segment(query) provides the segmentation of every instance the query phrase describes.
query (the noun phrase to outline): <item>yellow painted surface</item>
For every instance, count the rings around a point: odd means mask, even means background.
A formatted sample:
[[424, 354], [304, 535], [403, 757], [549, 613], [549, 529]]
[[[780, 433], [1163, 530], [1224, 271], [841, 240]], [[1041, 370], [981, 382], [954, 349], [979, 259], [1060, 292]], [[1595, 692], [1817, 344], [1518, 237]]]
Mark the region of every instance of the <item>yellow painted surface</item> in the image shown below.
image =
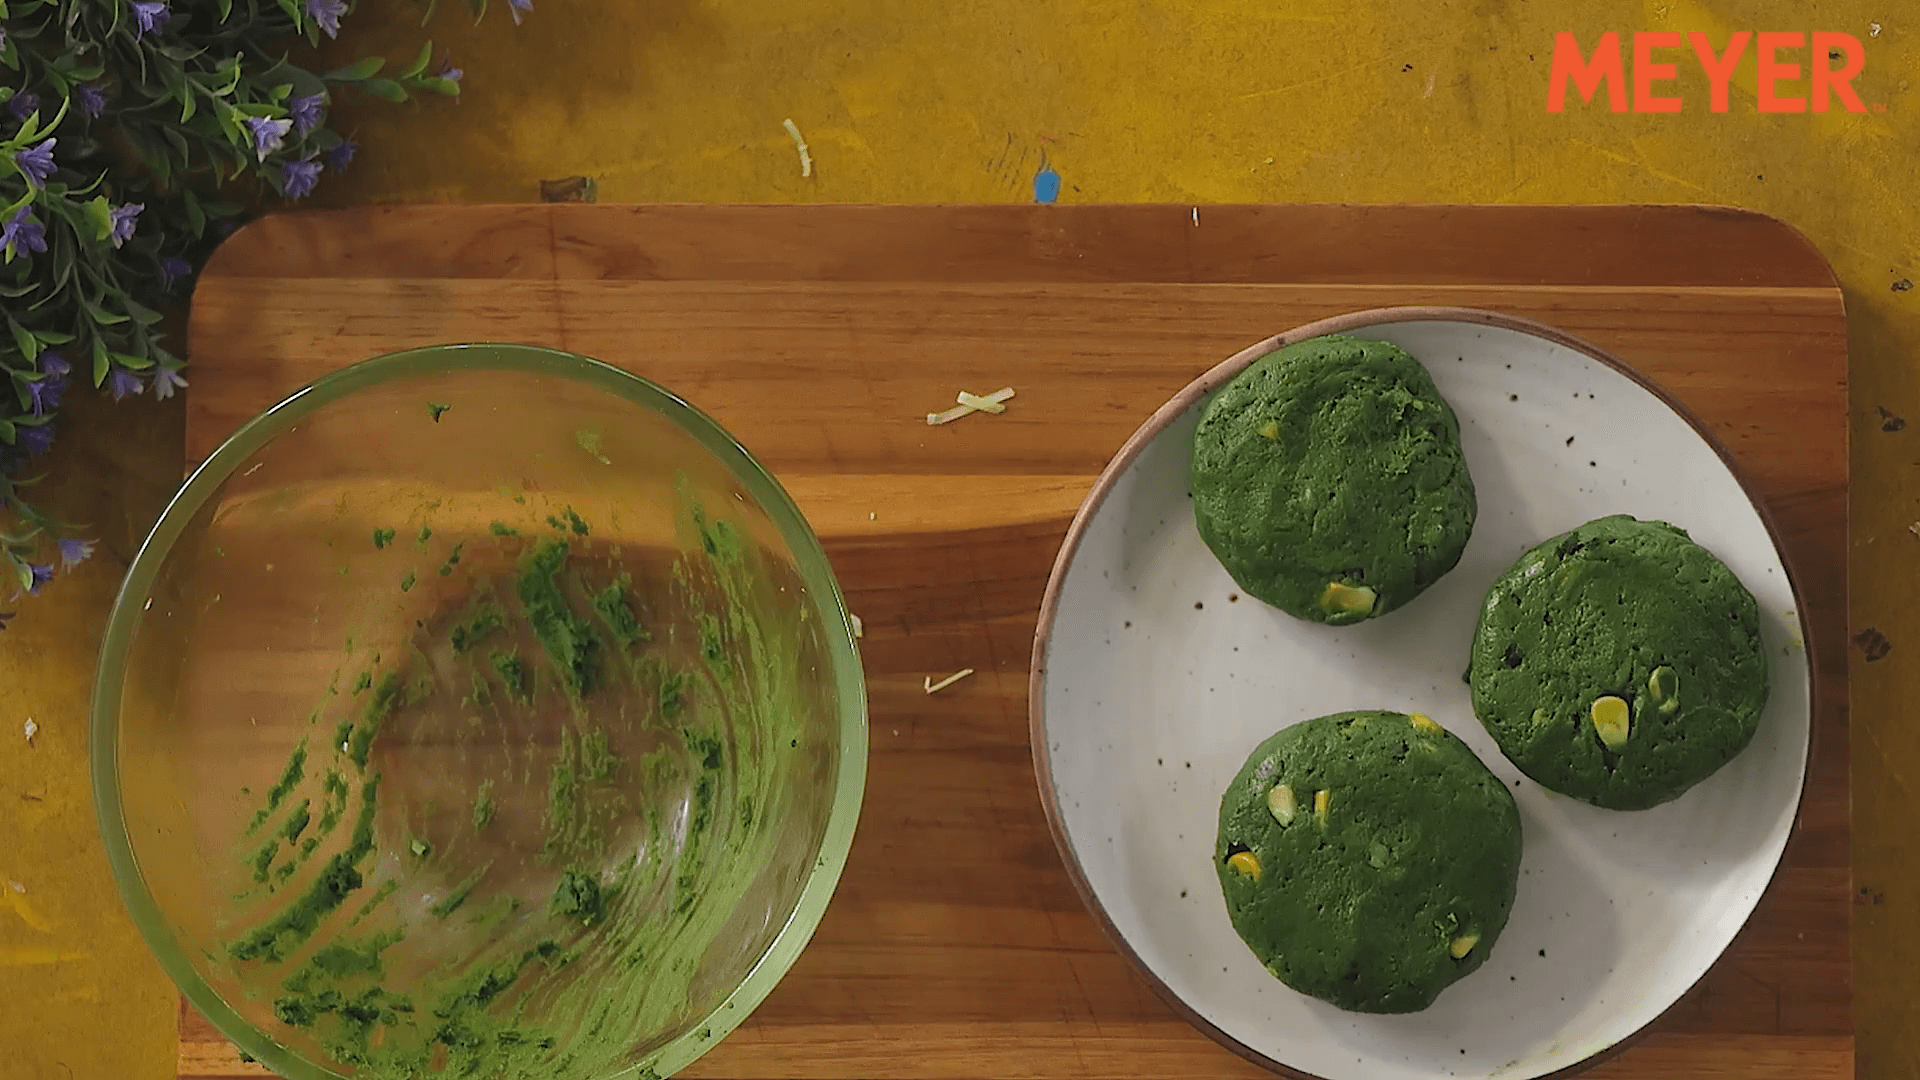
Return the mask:
[[[339, 112], [364, 149], [344, 181], [324, 180], [318, 201], [531, 201], [540, 179], [593, 175], [602, 201], [1026, 201], [1043, 156], [1063, 177], [1062, 201], [1308, 201], [1713, 202], [1756, 208], [1798, 225], [1827, 253], [1845, 286], [1853, 328], [1853, 623], [1885, 633], [1892, 653], [1854, 673], [1856, 972], [1862, 1077], [1920, 1076], [1920, 874], [1912, 823], [1920, 819], [1920, 730], [1903, 707], [1920, 692], [1919, 537], [1907, 527], [1920, 517], [1920, 294], [1891, 288], [1915, 273], [1920, 106], [1906, 80], [1920, 58], [1913, 8], [1886, 0], [1644, 0], [974, 0], [951, 4], [872, 0], [548, 0], [518, 29], [498, 9], [476, 28], [465, 24], [457, 0], [444, 0], [431, 28], [467, 73], [464, 98], [403, 107], [344, 105]], [[179, 469], [179, 410], [132, 407], [80, 406], [48, 485], [69, 515], [100, 524], [104, 557], [27, 609], [0, 646], [0, 871], [29, 890], [0, 903], [0, 1055], [7, 1077], [143, 1080], [171, 1075], [172, 995], [119, 912], [94, 835], [84, 766], [86, 685], [113, 581]], [[1553, 33], [1571, 29], [1589, 44], [1603, 30], [1850, 31], [1868, 50], [1860, 95], [1884, 114], [1756, 115], [1752, 64], [1735, 75], [1731, 113], [1709, 114], [1705, 78], [1682, 63], [1680, 116], [1616, 116], [1576, 103], [1558, 117], [1544, 110]], [[362, 0], [342, 45], [383, 40], [404, 60], [418, 10], [393, 0]], [[806, 179], [781, 121], [791, 117], [807, 137], [817, 169]], [[1879, 406], [1917, 423], [1885, 432]], [[28, 714], [42, 725], [35, 748], [18, 735]]]

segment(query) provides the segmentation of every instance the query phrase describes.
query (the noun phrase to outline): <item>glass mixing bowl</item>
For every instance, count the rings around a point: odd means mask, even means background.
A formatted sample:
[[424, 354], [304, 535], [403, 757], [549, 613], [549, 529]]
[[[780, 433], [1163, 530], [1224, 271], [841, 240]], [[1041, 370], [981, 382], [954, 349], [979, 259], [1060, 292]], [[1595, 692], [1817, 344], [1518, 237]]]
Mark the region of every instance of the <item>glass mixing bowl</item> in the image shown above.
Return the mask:
[[93, 772], [97, 809], [116, 879], [138, 928], [185, 996], [244, 1051], [289, 1078], [467, 1076], [586, 1080], [674, 1073], [715, 1044], [772, 990], [814, 930], [843, 867], [862, 797], [867, 749], [864, 684], [844, 602], [817, 539], [781, 487], [709, 418], [651, 383], [587, 358], [515, 345], [463, 345], [386, 355], [324, 377], [245, 425], [192, 474], [137, 554], [111, 614], [93, 696]]

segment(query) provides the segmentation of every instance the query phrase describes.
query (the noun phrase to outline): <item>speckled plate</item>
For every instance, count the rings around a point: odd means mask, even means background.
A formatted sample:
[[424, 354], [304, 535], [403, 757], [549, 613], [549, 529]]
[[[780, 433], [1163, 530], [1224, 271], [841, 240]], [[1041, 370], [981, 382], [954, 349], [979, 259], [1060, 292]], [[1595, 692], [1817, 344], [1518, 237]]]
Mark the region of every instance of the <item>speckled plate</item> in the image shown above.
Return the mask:
[[[1721, 452], [1677, 404], [1621, 361], [1549, 327], [1487, 312], [1427, 308], [1366, 311], [1307, 325], [1244, 350], [1187, 387], [1141, 427], [1107, 468], [1075, 518], [1050, 579], [1036, 636], [1031, 693], [1032, 736], [1039, 782], [1056, 840], [1083, 896], [1119, 947], [1186, 1017], [1229, 1049], [1283, 1072], [1331, 1080], [1490, 1076], [1526, 1080], [1580, 1067], [1621, 1046], [1682, 996], [1718, 958], [1748, 917], [1774, 874], [1797, 812], [1809, 746], [1811, 681], [1795, 595], [1770, 527]], [[1290, 990], [1266, 972], [1232, 931], [1210, 859], [1220, 794], [1255, 743], [1281, 727], [1325, 713], [1366, 708], [1426, 712], [1465, 740], [1513, 790], [1522, 814], [1526, 855], [1510, 922], [1489, 960], [1423, 1012], [1399, 1017], [1347, 1014]], [[1675, 802], [1639, 814], [1604, 811], [1542, 790], [1505, 760], [1473, 715], [1463, 678], [1478, 605], [1492, 579], [1530, 545], [1612, 512], [1673, 521], [1723, 559], [1758, 598], [1773, 690], [1756, 738], [1740, 757]], [[1288, 343], [1333, 332], [1389, 339], [1423, 361], [1458, 414], [1480, 504], [1475, 532], [1457, 568], [1405, 609], [1339, 630], [1303, 623], [1242, 595], [1196, 534], [1186, 493], [1191, 436], [1206, 397], [1259, 356]]]

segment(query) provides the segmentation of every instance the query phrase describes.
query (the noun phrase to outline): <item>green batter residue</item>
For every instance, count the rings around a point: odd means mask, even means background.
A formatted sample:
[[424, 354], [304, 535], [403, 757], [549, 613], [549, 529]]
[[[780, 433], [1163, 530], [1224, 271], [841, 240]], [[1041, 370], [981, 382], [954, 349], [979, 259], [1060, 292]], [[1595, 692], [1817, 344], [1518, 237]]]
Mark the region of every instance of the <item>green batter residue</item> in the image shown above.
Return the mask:
[[503, 682], [508, 698], [514, 702], [523, 706], [530, 703], [528, 673], [524, 662], [516, 652], [497, 651], [491, 655], [492, 666]]
[[286, 840], [290, 843], [297, 841], [311, 820], [310, 809], [311, 804], [310, 799], [303, 799], [295, 806], [282, 830]]
[[616, 580], [594, 595], [592, 605], [622, 645], [630, 645], [648, 640], [648, 634], [625, 599], [626, 582]]
[[[423, 1080], [426, 1076], [588, 1080], [652, 1062], [633, 1060], [630, 1048], [697, 1015], [711, 994], [699, 981], [734, 907], [777, 859], [790, 778], [781, 765], [806, 719], [802, 638], [814, 630], [792, 627], [781, 578], [761, 576], [734, 525], [695, 513], [679, 551], [641, 545], [635, 563], [569, 508], [547, 522], [556, 530], [517, 549], [509, 586], [476, 568], [418, 599], [403, 643], [384, 639], [355, 691], [315, 711], [322, 768], [304, 759], [255, 827], [267, 831], [235, 854], [277, 887], [241, 894], [274, 899], [226, 945], [232, 962], [283, 965], [262, 988], [289, 1044], [363, 1080]], [[359, 813], [349, 839], [335, 833], [358, 786]], [[459, 565], [461, 536], [438, 536], [453, 548], [442, 570]], [[480, 535], [519, 536], [515, 526], [496, 520]]]
[[382, 723], [393, 711], [406, 688], [400, 670], [390, 670], [381, 679], [347, 740], [347, 755], [356, 767], [365, 769], [373, 741]]
[[472, 616], [453, 627], [449, 634], [449, 641], [456, 655], [465, 653], [479, 641], [505, 626], [505, 614], [497, 603], [487, 600], [481, 604]]
[[439, 918], [445, 918], [459, 908], [478, 885], [492, 864], [488, 863], [475, 871], [467, 878], [453, 888], [444, 899], [435, 904], [429, 909], [431, 914]]
[[393, 528], [378, 528], [373, 531], [372, 536], [373, 543], [376, 549], [383, 549], [394, 540], [397, 534]]
[[417, 577], [415, 571], [409, 570], [404, 576], [400, 583], [400, 588], [403, 593], [410, 591], [416, 583]]
[[485, 829], [493, 818], [496, 808], [492, 793], [494, 782], [490, 779], [481, 782], [473, 803], [472, 822], [475, 833]]
[[576, 441], [579, 446], [603, 465], [611, 465], [610, 459], [601, 452], [601, 437], [599, 433], [591, 430], [581, 429], [576, 432]]
[[577, 869], [571, 868], [564, 871], [549, 907], [554, 914], [579, 921], [584, 926], [592, 926], [605, 918], [608, 896], [598, 880], [589, 874]]
[[569, 690], [576, 695], [584, 695], [590, 690], [597, 670], [598, 641], [590, 625], [569, 607], [560, 582], [560, 573], [570, 553], [566, 540], [546, 540], [523, 560], [517, 581], [517, 591], [523, 607], [524, 616]]
[[450, 576], [460, 561], [465, 542], [455, 543], [438, 572], [439, 576], [445, 577]]
[[580, 741], [581, 776], [590, 783], [611, 780], [620, 763], [618, 756], [610, 749], [605, 732], [595, 728], [583, 734]]
[[279, 779], [268, 792], [266, 805], [252, 817], [246, 831], [249, 836], [257, 831], [280, 806], [304, 777], [304, 768], [307, 757], [307, 740], [302, 737], [292, 754]]
[[438, 423], [443, 415], [452, 407], [448, 404], [434, 403], [428, 403], [426, 407], [429, 415], [434, 422]]
[[276, 962], [284, 960], [289, 952], [309, 938], [321, 920], [341, 906], [347, 896], [364, 884], [358, 865], [374, 850], [373, 821], [379, 780], [378, 776], [367, 779], [361, 790], [361, 807], [352, 838], [345, 850], [335, 855], [307, 892], [268, 923], [229, 947], [228, 952], [234, 960], [245, 961], [261, 958]]

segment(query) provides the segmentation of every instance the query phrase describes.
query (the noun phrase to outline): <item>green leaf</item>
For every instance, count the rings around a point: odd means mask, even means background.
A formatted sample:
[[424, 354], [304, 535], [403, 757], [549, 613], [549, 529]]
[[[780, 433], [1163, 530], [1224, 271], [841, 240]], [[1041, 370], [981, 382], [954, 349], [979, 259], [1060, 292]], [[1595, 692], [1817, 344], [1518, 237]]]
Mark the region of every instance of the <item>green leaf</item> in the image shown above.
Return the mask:
[[277, 103], [282, 102], [291, 94], [294, 88], [291, 83], [275, 85], [270, 91], [269, 96], [271, 100]]
[[127, 297], [122, 299], [122, 303], [129, 315], [139, 324], [143, 326], [151, 326], [161, 321], [162, 317], [160, 313], [144, 306]]
[[328, 81], [341, 82], [357, 82], [370, 78], [381, 70], [385, 62], [382, 57], [367, 57], [348, 65], [325, 73], [322, 77]]
[[396, 103], [408, 100], [408, 96], [404, 88], [397, 82], [387, 79], [370, 79], [361, 84], [363, 90], [381, 99]]
[[404, 69], [396, 74], [396, 78], [405, 79], [412, 78], [424, 72], [431, 59], [433, 43], [429, 40], [422, 47], [413, 62]]
[[40, 351], [36, 340], [34, 336], [10, 317], [7, 321], [13, 337], [16, 348], [24, 361], [31, 362], [36, 359]]
[[[25, 561], [15, 558], [10, 555], [10, 559], [13, 563], [21, 590], [30, 590], [33, 586], [33, 578], [30, 566]], [[12, 439], [10, 437], [6, 440], [11, 443]]]
[[458, 81], [449, 79], [436, 77], [420, 79], [418, 85], [426, 89], [432, 90], [444, 95], [457, 97], [460, 92]]
[[59, 331], [42, 329], [34, 331], [34, 337], [43, 344], [53, 346], [68, 344], [75, 340], [75, 335]]
[[231, 13], [232, 4], [232, 0], [218, 0], [217, 6], [218, 20], [223, 23], [227, 21]]
[[0, 420], [0, 440], [9, 445], [15, 444], [16, 434], [15, 425], [10, 421]]
[[118, 325], [129, 321], [129, 316], [123, 313], [108, 311], [82, 293], [75, 293], [79, 305], [96, 324], [104, 326]]
[[122, 366], [131, 370], [140, 371], [148, 370], [154, 366], [154, 361], [146, 357], [122, 353], [114, 353], [112, 358]]
[[75, 68], [70, 74], [70, 78], [77, 82], [85, 82], [100, 78], [104, 73], [104, 67], [98, 64]]
[[110, 355], [104, 341], [96, 334], [92, 340], [93, 385], [97, 388], [101, 386], [109, 373], [110, 363]]
[[292, 19], [296, 31], [302, 28], [302, 13], [296, 0], [278, 0], [278, 6]]
[[97, 242], [108, 240], [112, 232], [111, 209], [105, 196], [97, 196], [84, 205], [85, 220], [92, 224], [94, 232], [92, 239]]
[[188, 226], [195, 238], [200, 238], [204, 233], [206, 221], [205, 213], [196, 195], [190, 189], [182, 192], [182, 199]]

